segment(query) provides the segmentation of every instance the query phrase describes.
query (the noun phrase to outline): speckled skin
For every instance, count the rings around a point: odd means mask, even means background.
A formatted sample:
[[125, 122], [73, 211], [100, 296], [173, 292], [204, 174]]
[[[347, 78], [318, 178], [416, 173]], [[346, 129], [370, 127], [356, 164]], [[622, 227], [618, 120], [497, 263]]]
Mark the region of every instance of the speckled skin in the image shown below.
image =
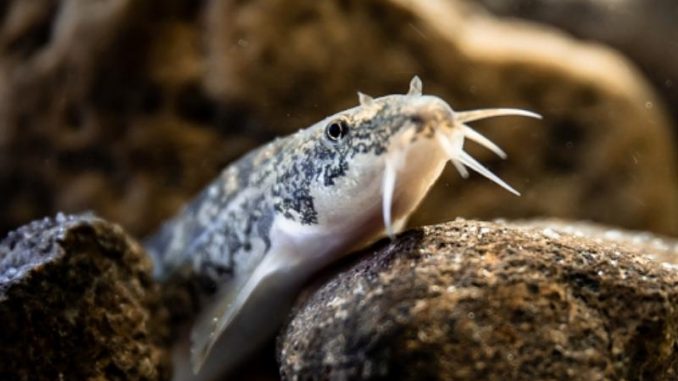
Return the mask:
[[[337, 179], [345, 176], [354, 161], [362, 159], [373, 160], [386, 152], [390, 138], [405, 126], [415, 123], [421, 132], [426, 130], [421, 118], [416, 112], [406, 113], [413, 96], [393, 95], [374, 100], [370, 105], [357, 107], [334, 115], [310, 127], [287, 137], [278, 139], [250, 153], [231, 165], [175, 218], [163, 227], [160, 232], [149, 240], [147, 245], [156, 260], [156, 275], [162, 279], [177, 271], [189, 271], [219, 283], [231, 278], [238, 264], [249, 269], [254, 262], [260, 261], [270, 248], [270, 231], [274, 217], [279, 216], [302, 225], [319, 225], [319, 209], [311, 194], [313, 188], [325, 188], [330, 192]], [[325, 134], [326, 124], [339, 119], [346, 121], [350, 131], [345, 138], [337, 142], [330, 141]], [[442, 102], [433, 97], [416, 97], [433, 102]]]

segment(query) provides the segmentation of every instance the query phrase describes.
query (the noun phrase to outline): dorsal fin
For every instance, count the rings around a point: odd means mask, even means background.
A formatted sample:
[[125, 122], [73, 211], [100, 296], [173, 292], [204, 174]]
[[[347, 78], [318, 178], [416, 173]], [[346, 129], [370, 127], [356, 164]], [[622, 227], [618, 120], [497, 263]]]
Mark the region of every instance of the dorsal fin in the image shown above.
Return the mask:
[[373, 98], [370, 96], [359, 91], [358, 94], [359, 102], [361, 106], [367, 106], [373, 103]]
[[412, 79], [410, 83], [409, 90], [407, 94], [408, 95], [418, 95], [418, 96], [422, 95], [422, 83], [421, 79], [417, 76], [415, 75]]

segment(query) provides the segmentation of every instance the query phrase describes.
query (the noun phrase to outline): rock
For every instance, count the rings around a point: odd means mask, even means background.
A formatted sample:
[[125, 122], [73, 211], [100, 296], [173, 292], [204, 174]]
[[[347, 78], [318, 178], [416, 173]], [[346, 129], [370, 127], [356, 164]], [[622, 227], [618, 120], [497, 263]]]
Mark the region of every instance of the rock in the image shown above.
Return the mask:
[[665, 37], [678, 35], [678, 25], [674, 22], [678, 17], [678, 8], [673, 0], [618, 0], [613, 3], [587, 0], [542, 1], [538, 0], [483, 0], [475, 3], [481, 3], [494, 13], [506, 17], [518, 17], [549, 24], [565, 30], [581, 39], [601, 42], [617, 49], [635, 62], [663, 97], [674, 117], [674, 124], [678, 117], [678, 70], [673, 63], [678, 61], [678, 51], [675, 47], [675, 41]]
[[165, 314], [159, 306], [158, 291], [151, 277], [151, 263], [140, 245], [129, 237], [120, 227], [91, 216], [69, 216], [59, 215], [55, 218], [35, 221], [12, 232], [0, 243], [0, 369], [0, 380], [168, 380], [170, 373], [168, 352], [165, 345], [167, 328], [163, 321]]
[[552, 228], [459, 220], [445, 224], [426, 227], [404, 233], [391, 242], [385, 240], [362, 252], [358, 259], [321, 283], [299, 302], [279, 340], [278, 347], [283, 380], [420, 380], [623, 380], [672, 380], [678, 377], [677, 327], [678, 275], [675, 267], [663, 265], [646, 257], [639, 246], [618, 245], [589, 236], [560, 233]]
[[145, 2], [121, 0], [103, 2], [42, 0], [34, 1], [6, 0], [0, 7], [4, 22], [0, 31], [0, 190], [8, 209], [0, 217], [0, 232], [57, 210], [78, 211], [91, 208], [106, 218], [120, 222], [132, 235], [143, 236], [172, 214], [231, 161], [257, 145], [296, 130], [339, 110], [357, 104], [356, 89], [375, 95], [404, 91], [414, 73], [423, 77], [425, 92], [440, 95], [458, 109], [498, 106], [524, 107], [545, 114], [542, 122], [506, 118], [477, 126], [506, 150], [511, 160], [503, 163], [480, 150], [472, 152], [525, 194], [518, 200], [477, 175], [463, 182], [450, 170], [412, 221], [414, 225], [443, 221], [458, 216], [486, 218], [544, 215], [592, 220], [630, 228], [667, 233], [678, 233], [675, 155], [668, 120], [653, 91], [625, 59], [603, 46], [584, 44], [549, 28], [496, 18], [458, 1], [358, 0], [290, 4], [283, 0], [239, 2], [234, 0]]
[[626, 249], [641, 252], [645, 256], [663, 264], [668, 267], [678, 264], [678, 239], [640, 231], [630, 231], [613, 227], [587, 222], [577, 221], [577, 222], [554, 219], [533, 219], [521, 221], [512, 221], [512, 225], [516, 225], [536, 229], [542, 229], [544, 234], [562, 234], [586, 237], [608, 247], [620, 246]]
[[184, 0], [158, 2], [119, 0], [96, 2], [84, 0], [7, 0], [1, 6], [0, 53], [0, 190], [7, 207], [0, 217], [0, 235], [33, 219], [59, 211], [76, 212], [91, 210], [112, 221], [119, 221], [132, 235], [143, 236], [174, 212], [191, 196], [214, 177], [224, 165], [270, 137], [252, 139], [258, 132], [237, 121], [246, 113], [236, 105], [225, 107], [207, 98], [202, 88], [204, 58], [200, 48], [199, 2]]

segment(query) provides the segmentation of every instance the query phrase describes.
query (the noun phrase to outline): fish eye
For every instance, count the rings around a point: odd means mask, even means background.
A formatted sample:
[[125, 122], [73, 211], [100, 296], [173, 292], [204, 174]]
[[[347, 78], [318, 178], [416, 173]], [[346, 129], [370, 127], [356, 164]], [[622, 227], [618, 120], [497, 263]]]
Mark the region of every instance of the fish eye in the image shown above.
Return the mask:
[[325, 133], [328, 139], [335, 142], [340, 140], [345, 137], [348, 133], [349, 129], [348, 124], [345, 120], [341, 119], [336, 119], [327, 124], [326, 128]]

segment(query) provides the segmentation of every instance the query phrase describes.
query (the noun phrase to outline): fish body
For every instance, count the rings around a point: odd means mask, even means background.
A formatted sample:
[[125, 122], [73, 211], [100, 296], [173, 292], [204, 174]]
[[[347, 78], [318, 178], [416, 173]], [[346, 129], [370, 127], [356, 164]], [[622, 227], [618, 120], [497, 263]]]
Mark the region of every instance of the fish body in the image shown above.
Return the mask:
[[[504, 153], [493, 143], [463, 123], [498, 115], [539, 116], [526, 111], [514, 109], [495, 109], [455, 112], [440, 97], [421, 95], [421, 81], [415, 76], [407, 94], [372, 98], [359, 92], [360, 105], [333, 115], [292, 135], [275, 140], [251, 152], [228, 167], [176, 217], [163, 226], [146, 244], [156, 264], [156, 277], [162, 281], [180, 272], [204, 280], [216, 292], [206, 295], [203, 311], [194, 324], [190, 337], [190, 352], [175, 356], [176, 379], [210, 380], [236, 366], [244, 356], [274, 334], [296, 293], [314, 272], [352, 251], [386, 234], [394, 236], [421, 201], [449, 161], [466, 177], [469, 167], [516, 194], [518, 193], [463, 151], [464, 138], [473, 140], [504, 157]], [[189, 356], [193, 372], [187, 371]]]

